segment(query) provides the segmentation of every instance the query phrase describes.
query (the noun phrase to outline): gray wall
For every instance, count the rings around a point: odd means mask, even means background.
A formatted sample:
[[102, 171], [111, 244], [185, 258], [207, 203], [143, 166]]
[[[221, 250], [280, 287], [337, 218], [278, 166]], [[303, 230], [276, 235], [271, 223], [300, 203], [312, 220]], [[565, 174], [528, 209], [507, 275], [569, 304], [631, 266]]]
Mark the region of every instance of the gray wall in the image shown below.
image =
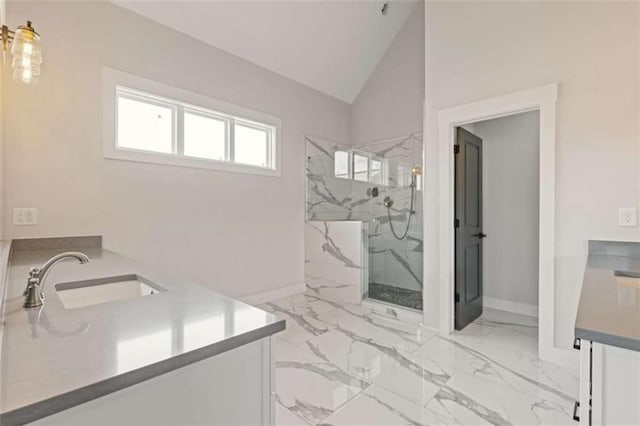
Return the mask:
[[484, 241], [484, 280], [484, 296], [501, 300], [536, 306], [538, 302], [539, 174], [539, 111], [531, 112], [475, 123], [473, 133], [483, 138], [483, 230], [488, 236]]
[[425, 48], [424, 1], [419, 1], [413, 11], [377, 66], [353, 104], [351, 114], [351, 143], [356, 146], [369, 142], [423, 132], [423, 107], [425, 92]]
[[[14, 82], [4, 73], [5, 204], [3, 213], [8, 237], [92, 234], [104, 234], [105, 246], [233, 296], [240, 296], [304, 282], [304, 133], [321, 134], [338, 141], [347, 141], [350, 106], [255, 65], [106, 2], [11, 2], [8, 6], [9, 26], [14, 27], [31, 18], [42, 36], [45, 63], [39, 86], [25, 87]], [[106, 66], [281, 117], [282, 174], [279, 178], [103, 159], [101, 66]], [[39, 211], [39, 225], [31, 227], [15, 227], [10, 224], [10, 210], [15, 207], [36, 207]]]

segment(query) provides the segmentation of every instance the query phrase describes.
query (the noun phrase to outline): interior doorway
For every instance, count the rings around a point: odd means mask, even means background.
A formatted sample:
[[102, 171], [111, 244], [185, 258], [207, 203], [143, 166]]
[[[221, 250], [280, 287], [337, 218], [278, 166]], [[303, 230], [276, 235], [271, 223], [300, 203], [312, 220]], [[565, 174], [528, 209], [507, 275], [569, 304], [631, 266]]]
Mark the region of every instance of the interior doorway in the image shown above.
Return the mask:
[[537, 318], [538, 314], [539, 166], [539, 110], [534, 110], [508, 116], [478, 121], [456, 127], [454, 151], [455, 301], [454, 325], [456, 330], [461, 330], [478, 319], [486, 308], [522, 316]]
[[[438, 207], [437, 217], [438, 225], [437, 243], [438, 271], [437, 289], [438, 299], [437, 303], [439, 327], [442, 333], [452, 333], [454, 329], [455, 262], [454, 196], [454, 162], [455, 128], [484, 119], [503, 117], [537, 109], [540, 113], [539, 180], [539, 253], [538, 278], [539, 298], [538, 313], [538, 354], [541, 359], [564, 365], [574, 365], [577, 359], [576, 351], [556, 345], [555, 236], [555, 168], [556, 134], [556, 102], [558, 98], [558, 84], [550, 84], [538, 87], [444, 109], [438, 111], [438, 174], [436, 195], [430, 199], [436, 200]], [[425, 292], [425, 301], [430, 295]]]

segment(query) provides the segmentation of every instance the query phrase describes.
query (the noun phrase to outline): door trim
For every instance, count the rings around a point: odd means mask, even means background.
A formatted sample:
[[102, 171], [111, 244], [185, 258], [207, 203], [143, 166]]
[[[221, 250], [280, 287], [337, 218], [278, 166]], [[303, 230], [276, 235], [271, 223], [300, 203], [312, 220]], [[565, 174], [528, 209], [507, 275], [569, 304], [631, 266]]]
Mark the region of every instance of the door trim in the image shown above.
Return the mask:
[[540, 110], [540, 141], [539, 148], [540, 158], [539, 189], [540, 193], [539, 210], [539, 301], [543, 302], [538, 304], [539, 337], [538, 346], [539, 358], [563, 365], [575, 365], [578, 357], [568, 349], [556, 347], [555, 342], [555, 177], [555, 148], [557, 84], [552, 84], [441, 110], [438, 113], [438, 151], [439, 177], [438, 190], [439, 212], [439, 295], [440, 299], [439, 326], [441, 332], [448, 334], [454, 331], [454, 269], [455, 265], [454, 234], [454, 161], [453, 146], [455, 142], [455, 127], [483, 120], [497, 118], [534, 110]]

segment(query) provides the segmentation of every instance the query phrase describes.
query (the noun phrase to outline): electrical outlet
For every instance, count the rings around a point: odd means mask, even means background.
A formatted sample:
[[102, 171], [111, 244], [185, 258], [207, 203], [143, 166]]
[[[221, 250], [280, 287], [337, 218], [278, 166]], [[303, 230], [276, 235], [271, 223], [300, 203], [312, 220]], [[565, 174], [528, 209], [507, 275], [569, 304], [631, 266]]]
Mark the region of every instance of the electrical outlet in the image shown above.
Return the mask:
[[37, 208], [13, 208], [13, 225], [17, 225], [21, 226], [26, 225], [37, 225]]
[[636, 207], [631, 207], [627, 208], [619, 208], [618, 216], [619, 226], [629, 227], [633, 227], [637, 226], [637, 213], [638, 211]]

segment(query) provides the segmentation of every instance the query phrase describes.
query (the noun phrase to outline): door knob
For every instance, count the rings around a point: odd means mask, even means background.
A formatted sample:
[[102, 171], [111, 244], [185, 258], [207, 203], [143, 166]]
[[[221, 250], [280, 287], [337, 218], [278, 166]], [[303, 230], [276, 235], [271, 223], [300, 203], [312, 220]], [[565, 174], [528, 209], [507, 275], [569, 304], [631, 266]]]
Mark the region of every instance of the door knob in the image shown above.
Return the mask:
[[481, 239], [485, 238], [487, 235], [481, 232], [480, 233], [474, 234], [472, 235], [475, 236]]

